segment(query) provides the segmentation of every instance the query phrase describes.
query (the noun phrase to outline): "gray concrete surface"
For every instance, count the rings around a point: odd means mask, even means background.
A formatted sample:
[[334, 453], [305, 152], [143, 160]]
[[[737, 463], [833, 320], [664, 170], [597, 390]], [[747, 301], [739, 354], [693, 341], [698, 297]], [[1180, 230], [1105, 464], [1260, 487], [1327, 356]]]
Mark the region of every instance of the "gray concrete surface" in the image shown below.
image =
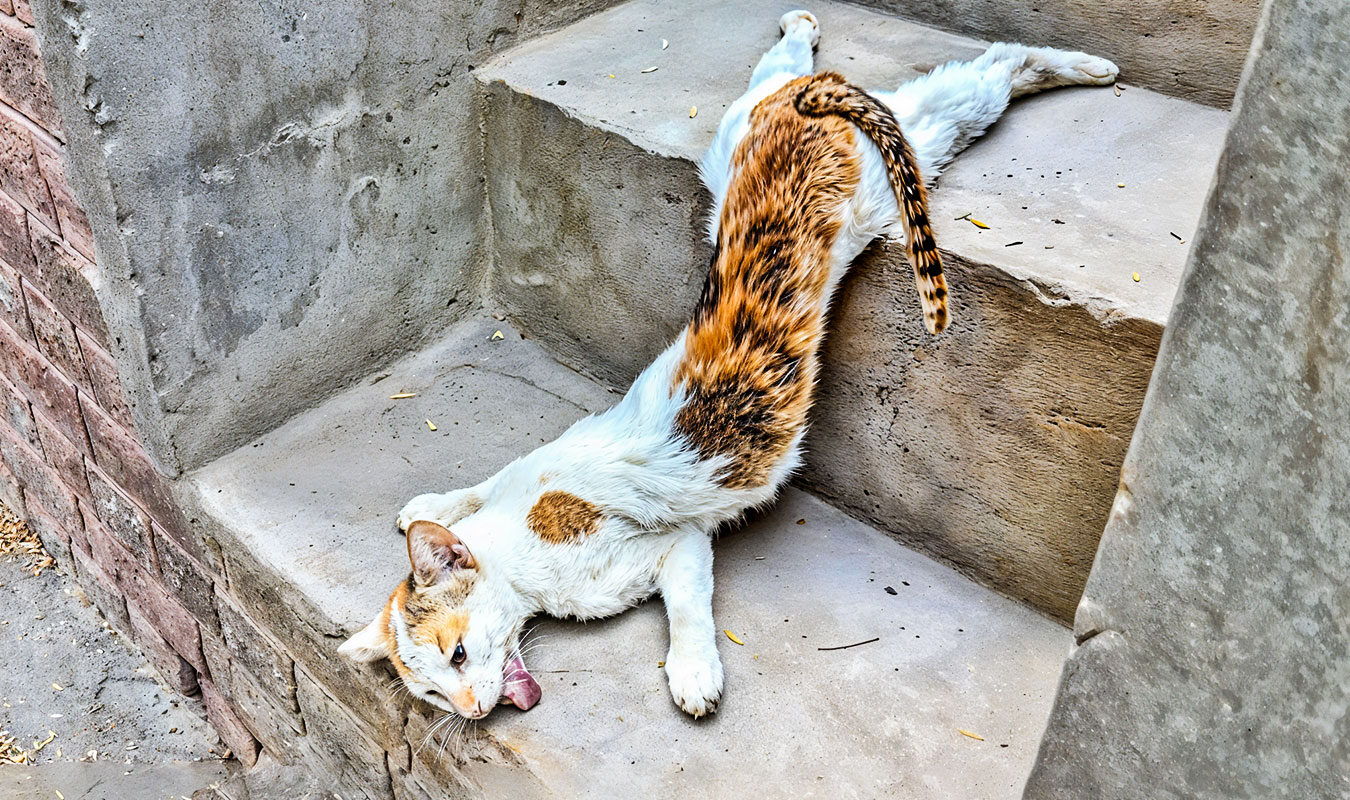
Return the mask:
[[93, 225], [102, 274], [99, 296], [117, 343], [119, 366], [146, 442], [167, 469], [194, 466], [232, 449], [394, 357], [424, 344], [476, 303], [488, 254], [471, 70], [492, 52], [531, 33], [565, 23], [609, 0], [378, 3], [220, 2], [189, 8], [164, 0], [57, 2], [34, 2], [43, 53], [70, 140], [72, 184]]
[[1224, 798], [1342, 798], [1350, 796], [1350, 558], [1345, 487], [1350, 481], [1350, 262], [1350, 130], [1350, 97], [1335, 87], [1350, 40], [1350, 7], [1334, 0], [1271, 3], [1237, 100], [1234, 123], [1123, 474], [1121, 488], [1074, 625], [1077, 646], [1064, 669], [1056, 705], [1026, 797], [1030, 800], [1057, 798]]
[[[936, 340], [923, 334], [908, 268], [899, 247], [879, 247], [862, 258], [837, 305], [803, 481], [812, 490], [1013, 595], [1068, 621], [1081, 591], [1149, 376], [1161, 331], [1225, 130], [1227, 113], [1134, 88], [1055, 91], [1017, 103], [984, 139], [958, 158], [931, 195], [939, 240], [946, 253], [955, 312], [952, 330]], [[487, 106], [486, 176], [497, 236], [490, 294], [519, 326], [571, 364], [623, 387], [684, 325], [706, 274], [709, 247], [701, 241], [707, 202], [694, 166], [727, 104], [742, 92], [754, 62], [777, 38], [778, 5], [760, 0], [672, 5], [638, 0], [516, 47], [477, 71]], [[864, 85], [892, 86], [946, 60], [977, 54], [980, 43], [847, 5], [822, 1], [813, 6], [823, 25], [818, 66], [841, 70]], [[969, 214], [991, 226], [982, 230], [959, 217]]]
[[1260, 0], [1134, 0], [1124, 3], [1091, 3], [1078, 0], [1036, 0], [1032, 2], [1008, 2], [1004, 0], [849, 0], [860, 4], [949, 30], [983, 38], [1013, 40], [1087, 51], [1116, 60], [1127, 76], [1127, 82], [1186, 99], [1225, 108], [1231, 103], [1260, 11]]
[[[62, 794], [67, 800], [145, 800], [186, 796], [228, 777], [235, 762], [220, 760], [225, 748], [190, 701], [165, 690], [144, 658], [126, 641], [108, 627], [71, 579], [50, 568], [35, 578], [17, 562], [0, 560], [0, 685], [0, 729], [9, 731], [19, 748], [32, 752], [29, 765], [0, 764], [0, 796], [12, 800], [51, 800]], [[43, 742], [56, 735], [38, 751], [33, 742]]]
[[[543, 621], [532, 667], [544, 686], [543, 702], [527, 714], [501, 709], [473, 731], [446, 744], [449, 754], [439, 761], [440, 740], [424, 741], [429, 709], [416, 705], [404, 731], [416, 753], [410, 774], [396, 768], [396, 782], [432, 797], [463, 781], [473, 796], [530, 796], [550, 791], [571, 797], [687, 796], [689, 790], [706, 796], [911, 797], [1017, 797], [1039, 738], [1052, 684], [1070, 639], [1063, 628], [794, 489], [771, 512], [722, 538], [717, 551], [717, 620], [746, 643], [720, 642], [729, 675], [727, 694], [716, 718], [695, 724], [675, 709], [657, 664], [667, 644], [659, 603], [598, 624]], [[367, 622], [408, 567], [392, 514], [413, 493], [474, 483], [587, 412], [614, 403], [616, 396], [554, 361], [543, 348], [502, 323], [481, 317], [463, 324], [446, 343], [393, 367], [191, 476], [202, 517], [218, 527], [233, 591], [296, 656], [298, 665], [351, 705], [379, 738], [376, 708], [390, 676], [382, 668], [351, 670], [332, 654], [342, 637]], [[817, 650], [874, 638], [879, 642], [840, 651]], [[390, 393], [417, 392], [412, 400], [389, 400]]]

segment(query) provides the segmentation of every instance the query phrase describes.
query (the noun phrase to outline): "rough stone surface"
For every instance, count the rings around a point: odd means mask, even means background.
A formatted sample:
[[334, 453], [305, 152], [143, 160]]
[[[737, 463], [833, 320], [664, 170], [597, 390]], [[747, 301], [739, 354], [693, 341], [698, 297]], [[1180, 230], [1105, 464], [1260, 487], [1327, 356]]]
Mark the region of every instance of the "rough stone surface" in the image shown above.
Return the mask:
[[32, 133], [24, 123], [5, 113], [0, 104], [0, 189], [25, 209], [41, 218], [49, 226], [55, 225], [56, 216], [49, 192], [41, 176], [40, 163], [32, 142]]
[[1350, 7], [1334, 0], [1270, 3], [1236, 105], [1234, 122], [1125, 468], [1120, 490], [1074, 626], [1078, 644], [1065, 667], [1056, 704], [1026, 796], [1035, 800], [1058, 798], [1339, 798], [1350, 796], [1350, 557], [1346, 534], [1350, 471], [1350, 260], [1350, 131], [1336, 121], [1350, 119], [1350, 96], [1327, 87], [1339, 78], [1338, 61], [1350, 46]]
[[883, 11], [972, 36], [1087, 51], [1112, 59], [1121, 66], [1123, 82], [1225, 109], [1231, 103], [1260, 11], [1261, 0], [1139, 0], [1118, 4], [1087, 3], [1076, 0], [1041, 0], [1011, 3], [1001, 0], [849, 0]]
[[[876, 247], [861, 259], [836, 306], [802, 481], [844, 508], [1063, 620], [1070, 618], [1101, 531], [1187, 248], [1227, 121], [1223, 112], [1140, 90], [1066, 89], [1019, 101], [985, 138], [957, 159], [931, 195], [939, 242], [946, 251], [955, 316], [951, 331], [936, 339], [923, 333], [910, 272], [899, 246]], [[684, 325], [705, 277], [710, 249], [702, 240], [706, 202], [694, 168], [727, 104], [742, 92], [753, 63], [776, 40], [778, 7], [758, 0], [676, 7], [643, 0], [613, 9], [510, 51], [477, 71], [488, 109], [486, 161], [497, 244], [491, 295], [512, 320], [567, 362], [623, 387]], [[817, 3], [823, 33], [817, 66], [841, 70], [864, 85], [893, 86], [938, 63], [979, 53], [980, 43], [846, 5]], [[959, 218], [969, 213], [992, 227], [984, 231]]]
[[564, 24], [612, 0], [365, 3], [347, 0], [314, 7], [233, 0], [212, 4], [209, 13], [185, 13], [169, 0], [93, 0], [75, 4], [49, 3], [36, 9], [44, 60], [65, 119], [73, 170], [68, 176], [89, 217], [109, 284], [102, 299], [119, 340], [117, 353], [148, 446], [167, 467], [196, 466], [258, 435], [398, 354], [425, 344], [477, 302], [487, 250], [472, 69], [492, 53], [529, 34]]
[[384, 749], [363, 735], [360, 726], [344, 706], [328, 694], [302, 670], [297, 670], [297, 694], [306, 725], [305, 744], [316, 772], [324, 777], [327, 787], [342, 797], [365, 798], [370, 800], [393, 799]]
[[[432, 712], [415, 706], [392, 746], [370, 718], [368, 698], [388, 695], [389, 671], [381, 665], [342, 675], [334, 651], [346, 635], [368, 622], [407, 569], [406, 551], [391, 518], [407, 496], [474, 483], [530, 448], [551, 438], [584, 413], [611, 405], [618, 397], [555, 362], [542, 348], [499, 321], [480, 319], [463, 324], [448, 341], [367, 381], [190, 476], [198, 515], [218, 525], [232, 587], [244, 601], [267, 605], [258, 619], [295, 651], [298, 666], [328, 698], [340, 698], [360, 734], [391, 752], [412, 747], [411, 763], [393, 759], [395, 785], [403, 797], [440, 796], [462, 776], [469, 796], [504, 797], [551, 791], [557, 796], [632, 797], [636, 786], [734, 796], [769, 785], [782, 794], [1004, 798], [1018, 795], [1040, 733], [1048, 691], [1070, 639], [1062, 628], [797, 491], [788, 491], [776, 510], [723, 539], [718, 547], [716, 612], [719, 626], [733, 629], [747, 645], [720, 641], [729, 676], [723, 708], [712, 721], [693, 723], [675, 709], [658, 666], [668, 644], [659, 603], [601, 623], [540, 622], [542, 648], [531, 664], [545, 691], [542, 703], [526, 714], [500, 708], [468, 736], [423, 741]], [[817, 651], [875, 637], [882, 641], [842, 651]], [[418, 393], [410, 400], [387, 399], [400, 391]], [[957, 728], [979, 733], [985, 742], [963, 737]]]

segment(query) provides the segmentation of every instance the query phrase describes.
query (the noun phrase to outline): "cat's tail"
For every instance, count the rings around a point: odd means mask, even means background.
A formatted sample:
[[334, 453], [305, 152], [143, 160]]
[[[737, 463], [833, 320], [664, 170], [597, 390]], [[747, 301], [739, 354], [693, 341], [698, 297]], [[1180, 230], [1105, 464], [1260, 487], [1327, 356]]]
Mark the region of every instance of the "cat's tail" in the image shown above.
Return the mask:
[[876, 145], [887, 168], [907, 236], [907, 254], [913, 268], [927, 330], [933, 334], [941, 332], [948, 324], [947, 290], [940, 256], [928, 216], [926, 192], [913, 151], [890, 110], [879, 101], [859, 88], [849, 84], [838, 73], [824, 72], [814, 76], [796, 96], [795, 105], [799, 113], [809, 116], [837, 115], [854, 124]]

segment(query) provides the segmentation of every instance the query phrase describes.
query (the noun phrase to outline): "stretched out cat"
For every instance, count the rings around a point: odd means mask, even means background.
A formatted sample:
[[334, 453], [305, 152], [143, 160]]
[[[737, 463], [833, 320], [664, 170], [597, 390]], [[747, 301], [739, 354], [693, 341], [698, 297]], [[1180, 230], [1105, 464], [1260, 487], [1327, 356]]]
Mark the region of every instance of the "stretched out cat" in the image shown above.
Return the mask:
[[518, 641], [524, 623], [537, 613], [585, 619], [614, 615], [659, 592], [668, 611], [670, 646], [664, 665], [675, 703], [694, 717], [715, 711], [724, 686], [712, 612], [712, 534], [719, 525], [769, 501], [798, 465], [828, 304], [854, 257], [902, 220], [928, 331], [938, 334], [947, 324], [946, 286], [926, 210], [923, 176], [930, 178], [1002, 114], [1011, 97], [1068, 84], [1111, 84], [1118, 71], [1112, 63], [1080, 53], [996, 43], [974, 61], [946, 65], [891, 92], [863, 93], [833, 73], [811, 76], [818, 21], [804, 10], [781, 17], [782, 39], [758, 62], [747, 93], [730, 106], [701, 167], [716, 203], [709, 232], [717, 251], [693, 319], [677, 340], [642, 373], [616, 407], [578, 421], [558, 439], [519, 459], [476, 487], [415, 497], [399, 514], [413, 568], [374, 620], [339, 649], [358, 662], [390, 658], [410, 692], [440, 708], [478, 719], [502, 701], [529, 709], [541, 691], [522, 663]]

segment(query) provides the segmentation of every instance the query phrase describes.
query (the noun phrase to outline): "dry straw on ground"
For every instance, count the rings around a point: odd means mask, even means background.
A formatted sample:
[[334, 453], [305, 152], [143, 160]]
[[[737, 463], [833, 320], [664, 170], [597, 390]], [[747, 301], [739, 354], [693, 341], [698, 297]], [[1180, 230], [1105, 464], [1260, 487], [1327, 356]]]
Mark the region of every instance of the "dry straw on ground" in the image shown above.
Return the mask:
[[25, 569], [36, 576], [44, 569], [53, 565], [53, 559], [46, 551], [38, 537], [13, 511], [3, 504], [0, 504], [0, 560], [10, 561], [22, 559], [25, 563]]

